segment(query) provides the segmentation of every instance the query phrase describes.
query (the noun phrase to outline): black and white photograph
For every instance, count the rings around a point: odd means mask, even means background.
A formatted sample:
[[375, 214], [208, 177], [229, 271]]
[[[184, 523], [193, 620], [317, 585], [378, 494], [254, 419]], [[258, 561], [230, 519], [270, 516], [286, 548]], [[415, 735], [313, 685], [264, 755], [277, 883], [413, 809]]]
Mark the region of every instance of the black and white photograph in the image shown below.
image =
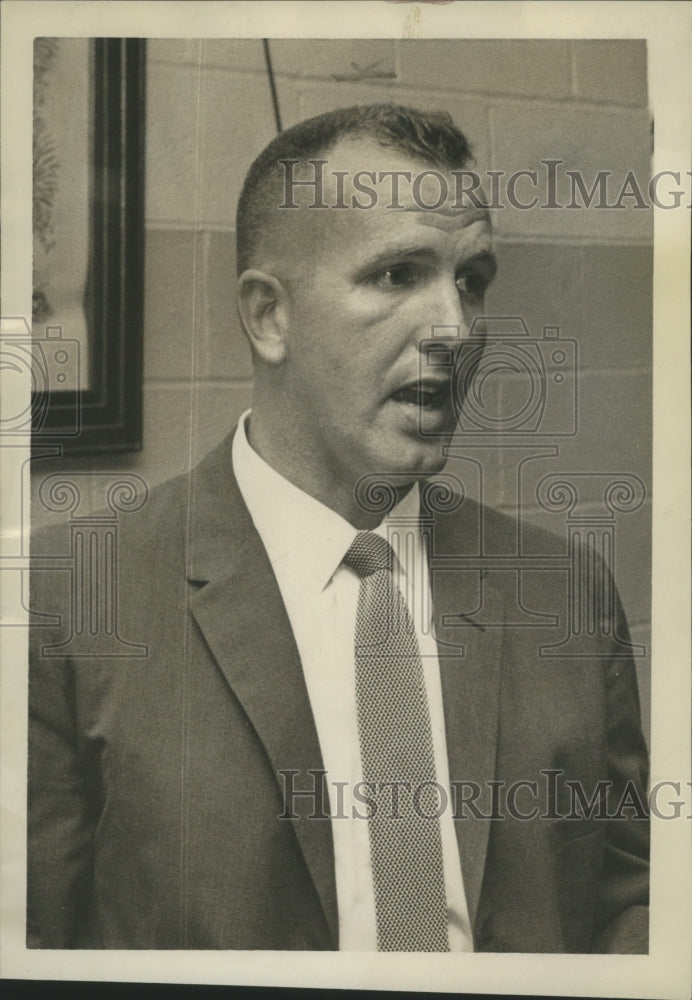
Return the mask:
[[3, 3], [3, 96], [11, 71], [21, 98], [3, 127], [2, 451], [3, 475], [2, 627], [5, 978], [262, 985], [680, 998], [689, 987], [690, 882], [689, 445], [689, 268], [690, 6], [683, 4], [369, 3]]

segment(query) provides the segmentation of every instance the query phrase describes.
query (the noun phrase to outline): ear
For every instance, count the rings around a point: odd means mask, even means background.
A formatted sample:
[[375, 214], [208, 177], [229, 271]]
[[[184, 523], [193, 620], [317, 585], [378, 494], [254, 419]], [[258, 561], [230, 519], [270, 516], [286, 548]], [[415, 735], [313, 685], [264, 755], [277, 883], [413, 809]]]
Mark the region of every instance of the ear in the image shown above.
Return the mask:
[[287, 313], [287, 293], [280, 281], [271, 275], [257, 269], [248, 269], [242, 273], [238, 280], [237, 301], [239, 314], [254, 355], [268, 364], [275, 365], [282, 363], [286, 355]]

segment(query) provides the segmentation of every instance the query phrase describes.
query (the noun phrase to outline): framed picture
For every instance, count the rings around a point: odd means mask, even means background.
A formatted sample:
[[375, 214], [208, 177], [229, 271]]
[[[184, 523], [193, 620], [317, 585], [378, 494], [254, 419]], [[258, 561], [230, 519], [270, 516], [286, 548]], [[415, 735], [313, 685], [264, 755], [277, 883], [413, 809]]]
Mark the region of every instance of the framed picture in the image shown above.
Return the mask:
[[34, 441], [59, 443], [66, 452], [128, 451], [142, 448], [142, 339], [143, 291], [145, 42], [138, 38], [43, 38], [34, 40], [33, 217], [33, 370], [32, 428]]

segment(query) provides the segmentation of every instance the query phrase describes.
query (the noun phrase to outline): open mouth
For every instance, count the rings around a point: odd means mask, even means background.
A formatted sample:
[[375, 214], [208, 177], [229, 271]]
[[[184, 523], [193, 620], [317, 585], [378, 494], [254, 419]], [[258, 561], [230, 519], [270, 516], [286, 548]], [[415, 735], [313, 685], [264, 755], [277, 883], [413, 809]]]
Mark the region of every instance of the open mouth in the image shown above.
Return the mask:
[[448, 381], [439, 382], [420, 380], [403, 387], [392, 394], [392, 399], [397, 402], [417, 407], [421, 409], [440, 409], [449, 404], [450, 385]]

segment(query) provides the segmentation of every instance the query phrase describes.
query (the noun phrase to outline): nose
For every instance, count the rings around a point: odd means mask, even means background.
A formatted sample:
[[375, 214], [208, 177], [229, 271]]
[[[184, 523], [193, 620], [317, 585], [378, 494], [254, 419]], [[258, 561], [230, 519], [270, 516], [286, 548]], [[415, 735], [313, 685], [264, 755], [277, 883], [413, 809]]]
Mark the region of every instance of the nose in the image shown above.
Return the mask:
[[421, 353], [425, 353], [429, 350], [437, 351], [445, 348], [454, 352], [469, 335], [470, 327], [470, 318], [466, 315], [455, 280], [446, 280], [435, 285], [425, 303], [418, 331], [418, 348]]

